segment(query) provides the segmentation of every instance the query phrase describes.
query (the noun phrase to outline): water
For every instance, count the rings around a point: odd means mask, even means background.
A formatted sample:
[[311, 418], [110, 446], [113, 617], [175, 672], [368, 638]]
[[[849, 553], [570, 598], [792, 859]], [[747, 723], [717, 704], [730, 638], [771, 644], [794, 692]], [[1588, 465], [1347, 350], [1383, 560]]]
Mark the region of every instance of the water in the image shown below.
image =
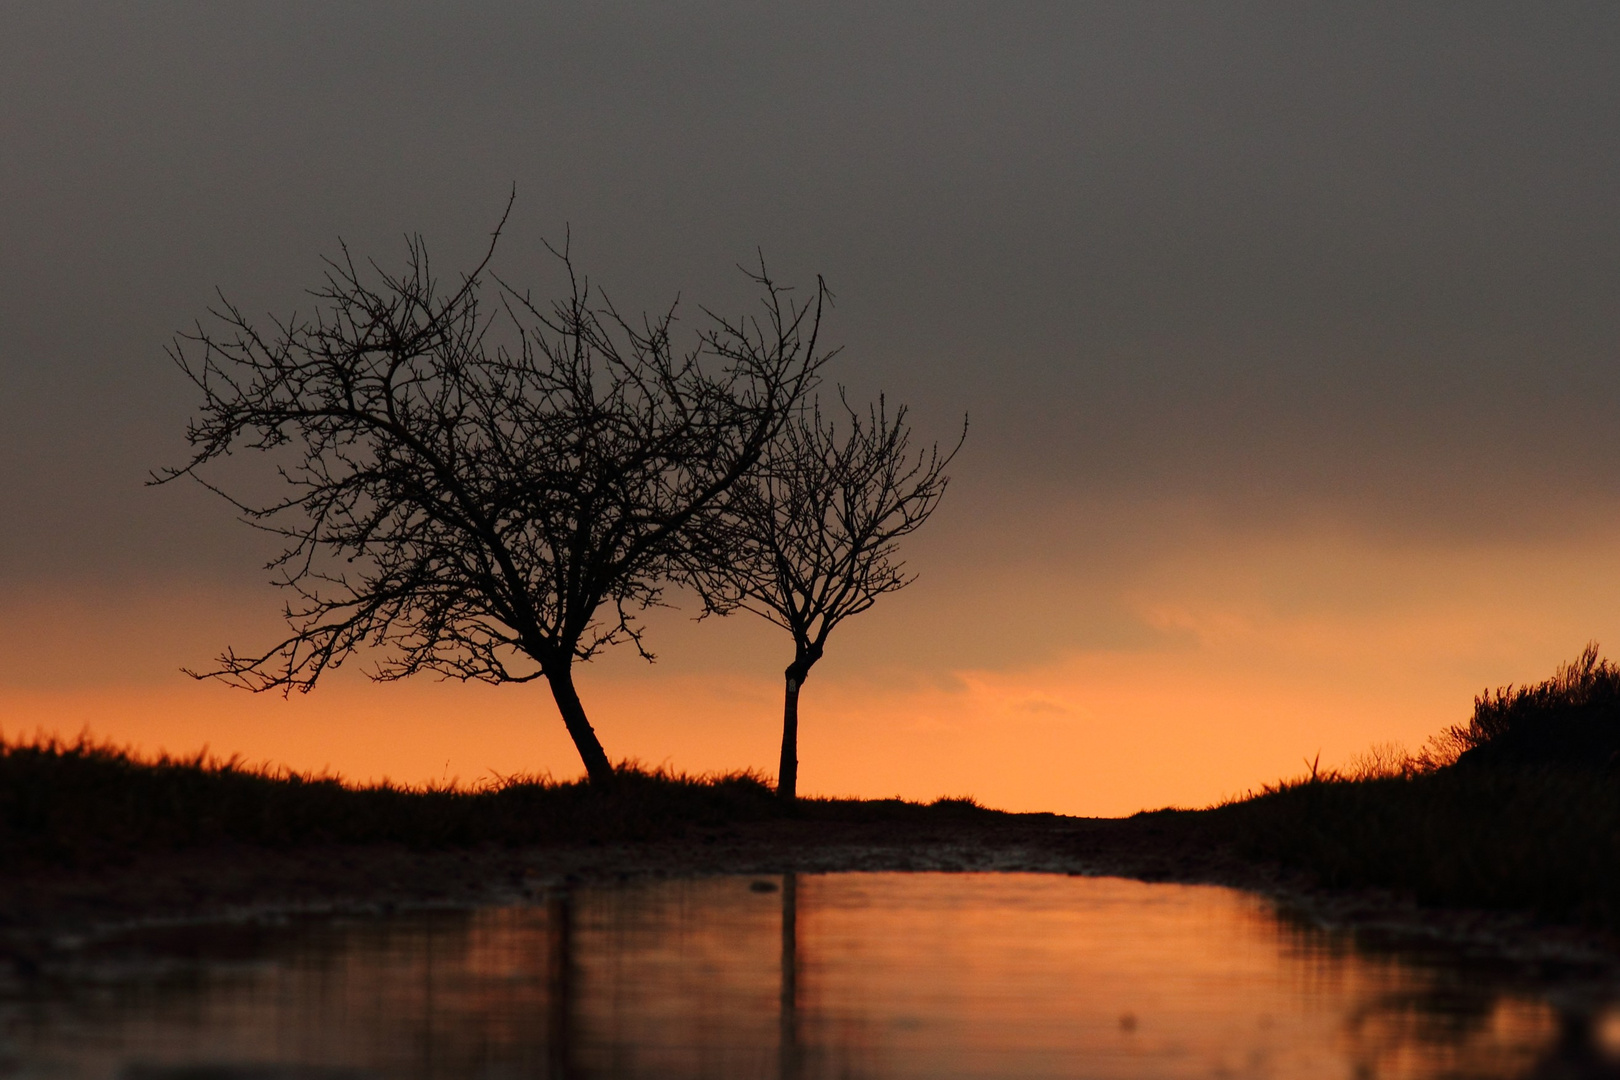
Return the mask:
[[105, 1077], [701, 1077], [1501, 1077], [1610, 1075], [1609, 1046], [1620, 1052], [1620, 1015], [1561, 1012], [1545, 993], [1504, 988], [1444, 958], [1365, 953], [1342, 936], [1288, 923], [1261, 898], [1228, 889], [1048, 875], [874, 873], [665, 881], [575, 888], [532, 905], [146, 932], [79, 948], [0, 994], [0, 1076]]

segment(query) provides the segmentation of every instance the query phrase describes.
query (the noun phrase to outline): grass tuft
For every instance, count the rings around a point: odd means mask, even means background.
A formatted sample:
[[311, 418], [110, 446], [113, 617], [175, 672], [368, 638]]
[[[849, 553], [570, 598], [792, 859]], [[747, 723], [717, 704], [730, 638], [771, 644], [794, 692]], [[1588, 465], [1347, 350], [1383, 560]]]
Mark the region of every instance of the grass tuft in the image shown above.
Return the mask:
[[1607, 776], [1556, 769], [1453, 768], [1418, 774], [1359, 779], [1336, 775], [1275, 785], [1255, 797], [1208, 811], [1209, 823], [1241, 856], [1305, 871], [1328, 887], [1378, 887], [1396, 890], [1428, 905], [1530, 911], [1550, 919], [1620, 927], [1620, 789]]
[[393, 843], [426, 848], [495, 844], [515, 845], [647, 840], [685, 828], [773, 817], [783, 812], [768, 781], [753, 772], [698, 777], [666, 770], [623, 765], [611, 790], [593, 789], [588, 783], [531, 776], [504, 777], [476, 786], [382, 784], [352, 787], [336, 777], [249, 766], [239, 758], [219, 759], [206, 756], [141, 758], [125, 748], [81, 737], [71, 742], [52, 737], [0, 742], [0, 865], [21, 861], [71, 863], [115, 860], [138, 851], [230, 843], [277, 847], [318, 844]]
[[1316, 771], [1206, 812], [1205, 827], [1240, 856], [1304, 871], [1326, 887], [1383, 887], [1430, 905], [1526, 911], [1548, 919], [1620, 929], [1620, 780], [1616, 767], [1620, 746], [1620, 667], [1601, 659], [1595, 643], [1541, 684], [1488, 691], [1477, 697], [1470, 723], [1446, 729], [1415, 756], [1389, 744], [1373, 748], [1342, 770]]
[[1520, 767], [1556, 766], [1569, 769], [1613, 771], [1620, 758], [1620, 666], [1600, 657], [1598, 645], [1594, 641], [1570, 664], [1562, 665], [1551, 679], [1531, 686], [1509, 686], [1477, 696], [1469, 725], [1450, 728], [1440, 738], [1440, 744], [1457, 748], [1457, 763], [1465, 766]]

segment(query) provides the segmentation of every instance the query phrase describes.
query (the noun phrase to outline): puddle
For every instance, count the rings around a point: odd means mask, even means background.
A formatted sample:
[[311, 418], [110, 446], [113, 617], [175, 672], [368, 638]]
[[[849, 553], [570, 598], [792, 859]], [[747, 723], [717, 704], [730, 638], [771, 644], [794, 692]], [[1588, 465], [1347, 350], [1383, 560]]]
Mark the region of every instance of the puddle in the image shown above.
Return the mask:
[[1347, 936], [1289, 922], [1258, 896], [1216, 887], [1032, 874], [853, 873], [660, 881], [583, 887], [525, 906], [153, 931], [65, 951], [0, 993], [0, 1076], [165, 1078], [490, 1077], [1019, 1077], [1620, 1077], [1620, 1014], [1560, 997], [1555, 984], [1517, 985], [1437, 952], [1360, 949]]

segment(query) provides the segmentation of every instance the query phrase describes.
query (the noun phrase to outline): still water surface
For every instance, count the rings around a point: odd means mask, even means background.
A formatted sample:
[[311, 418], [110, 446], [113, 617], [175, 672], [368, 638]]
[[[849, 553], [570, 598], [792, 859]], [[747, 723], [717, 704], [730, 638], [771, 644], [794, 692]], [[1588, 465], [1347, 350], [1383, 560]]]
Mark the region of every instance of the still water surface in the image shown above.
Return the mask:
[[0, 993], [0, 1076], [123, 1077], [804, 1077], [1501, 1077], [1610, 1075], [1604, 1016], [1572, 1018], [1539, 992], [1497, 989], [1440, 960], [1361, 952], [1342, 936], [1288, 922], [1259, 897], [1221, 888], [1046, 875], [853, 873], [647, 882], [573, 888], [522, 906], [150, 932], [77, 950], [76, 959]]

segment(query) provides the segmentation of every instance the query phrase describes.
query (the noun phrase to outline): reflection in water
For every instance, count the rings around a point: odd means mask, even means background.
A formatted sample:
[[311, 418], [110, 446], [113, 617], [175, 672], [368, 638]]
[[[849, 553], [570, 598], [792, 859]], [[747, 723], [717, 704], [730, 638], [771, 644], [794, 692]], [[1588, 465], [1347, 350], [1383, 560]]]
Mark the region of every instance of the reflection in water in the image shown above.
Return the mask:
[[549, 1072], [551, 1076], [565, 1077], [571, 1074], [573, 1017], [572, 1013], [573, 999], [572, 991], [574, 970], [572, 943], [573, 917], [573, 900], [569, 892], [559, 892], [548, 901], [547, 908], [550, 946], [546, 953], [550, 966], [547, 1020], [545, 1035]]
[[779, 968], [781, 985], [778, 1024], [778, 1074], [781, 1080], [797, 1080], [801, 1075], [799, 1052], [798, 1011], [798, 970], [797, 875], [791, 872], [783, 875], [780, 928], [780, 949]]
[[0, 1076], [782, 1077], [803, 1080], [825, 1077], [1508, 1077], [1617, 1075], [1602, 1049], [1620, 1033], [1620, 1016], [1556, 1007], [1542, 994], [1508, 990], [1447, 958], [1356, 949], [1347, 938], [1280, 920], [1261, 899], [1227, 889], [1037, 875], [794, 874], [772, 879], [728, 878], [575, 888], [529, 906], [148, 933], [89, 949], [0, 995]]

